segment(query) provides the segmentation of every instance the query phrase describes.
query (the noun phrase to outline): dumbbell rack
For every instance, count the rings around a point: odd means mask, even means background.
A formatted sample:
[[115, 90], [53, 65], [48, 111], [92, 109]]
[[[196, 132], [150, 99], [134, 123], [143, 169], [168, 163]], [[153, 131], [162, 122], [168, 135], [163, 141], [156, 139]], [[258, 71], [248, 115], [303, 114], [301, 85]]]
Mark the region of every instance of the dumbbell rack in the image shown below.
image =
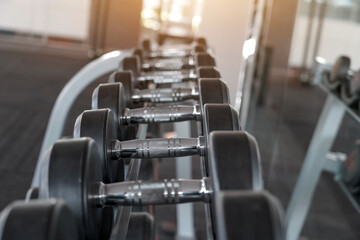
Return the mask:
[[[115, 51], [108, 53], [97, 59], [91, 62], [81, 69], [77, 74], [73, 76], [63, 89], [57, 98], [51, 113], [37, 163], [32, 181], [31, 187], [35, 187], [39, 186], [41, 160], [49, 147], [57, 140], [61, 137], [65, 124], [67, 116], [74, 102], [84, 89], [91, 83], [101, 76], [113, 71], [117, 69], [120, 61], [132, 54], [131, 50]], [[177, 205], [177, 233], [179, 238], [190, 239], [194, 238], [194, 230], [193, 211], [192, 204], [184, 204], [182, 205]], [[110, 240], [126, 239], [127, 228], [131, 211], [131, 207], [125, 206], [118, 208], [114, 225]], [[184, 157], [180, 160], [176, 159], [176, 169], [177, 177], [182, 178], [191, 178], [191, 157]], [[136, 180], [139, 172], [141, 160], [135, 159], [130, 162], [127, 174], [127, 180]], [[190, 123], [186, 122], [174, 123], [175, 129], [182, 129], [177, 133], [182, 133], [181, 137], [190, 137]], [[141, 124], [138, 130], [137, 139], [144, 139], [147, 132], [147, 124]]]
[[322, 171], [326, 171], [334, 174], [334, 179], [340, 186], [346, 195], [360, 214], [360, 207], [358, 202], [350, 192], [348, 188], [342, 180], [342, 175], [343, 163], [346, 159], [346, 155], [342, 153], [332, 153], [331, 149], [336, 138], [345, 114], [349, 114], [352, 118], [360, 124], [360, 116], [345, 104], [340, 98], [321, 83], [322, 77], [322, 73], [327, 70], [331, 69], [331, 65], [324, 63], [317, 62], [315, 72], [313, 83], [319, 87], [327, 96], [310, 143], [298, 178], [289, 203], [286, 214], [286, 220], [287, 226], [286, 239], [291, 240], [298, 240], [307, 215], [316, 187], [321, 175]]

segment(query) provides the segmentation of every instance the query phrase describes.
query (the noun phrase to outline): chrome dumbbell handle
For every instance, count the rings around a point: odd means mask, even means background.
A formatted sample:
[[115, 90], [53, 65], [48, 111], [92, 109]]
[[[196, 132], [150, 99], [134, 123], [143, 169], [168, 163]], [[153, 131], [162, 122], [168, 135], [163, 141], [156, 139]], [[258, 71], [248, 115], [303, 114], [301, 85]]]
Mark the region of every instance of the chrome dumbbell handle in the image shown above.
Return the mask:
[[192, 70], [184, 70], [164, 71], [159, 71], [147, 73], [143, 73], [142, 75], [137, 78], [137, 82], [147, 84], [151, 83], [158, 84], [165, 84], [178, 83], [188, 81], [192, 81], [197, 80], [197, 75], [195, 71], [196, 70], [190, 69]]
[[174, 49], [167, 49], [165, 50], [156, 50], [149, 53], [149, 57], [153, 58], [157, 58], [164, 57], [162, 58], [179, 57], [185, 57], [189, 55], [193, 52], [191, 51], [182, 50]]
[[204, 156], [205, 152], [205, 148], [204, 137], [200, 137], [196, 138], [157, 138], [141, 140], [138, 139], [136, 140], [123, 141], [121, 142], [117, 140], [113, 142], [112, 150], [111, 151], [112, 159], [131, 158], [155, 158], [178, 157], [196, 155]]
[[194, 66], [195, 64], [194, 58], [192, 57], [188, 57], [190, 58], [177, 58], [163, 59], [149, 60], [146, 62], [142, 64], [142, 68], [145, 69], [149, 69], [153, 68], [157, 69], [174, 70], [180, 70], [184, 68], [184, 66]]
[[137, 103], [138, 102], [153, 102], [157, 103], [162, 102], [170, 102], [183, 101], [191, 99], [195, 99], [199, 97], [199, 93], [198, 89], [194, 88], [168, 88], [164, 89], [158, 88], [160, 89], [154, 89], [136, 90], [132, 96], [132, 98], [133, 102]]
[[142, 124], [157, 123], [174, 122], [194, 120], [201, 121], [201, 112], [200, 105], [197, 104], [192, 106], [185, 106], [177, 105], [169, 106], [149, 107], [133, 109], [125, 109], [122, 115], [119, 120], [122, 125], [131, 124]]
[[98, 198], [98, 206], [131, 205], [144, 205], [167, 204], [172, 204], [192, 202], [200, 201], [209, 202], [213, 191], [212, 190], [210, 182], [208, 178], [202, 178], [204, 179], [196, 180], [174, 179], [155, 182], [132, 181], [107, 184], [100, 183], [99, 194], [94, 198]]

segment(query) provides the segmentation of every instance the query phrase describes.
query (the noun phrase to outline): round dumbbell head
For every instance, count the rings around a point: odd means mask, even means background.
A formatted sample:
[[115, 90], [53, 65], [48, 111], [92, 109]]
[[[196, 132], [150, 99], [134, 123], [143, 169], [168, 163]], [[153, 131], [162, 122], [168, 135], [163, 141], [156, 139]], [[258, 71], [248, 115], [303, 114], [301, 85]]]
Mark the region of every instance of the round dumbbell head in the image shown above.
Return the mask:
[[125, 94], [125, 102], [127, 107], [132, 108], [132, 98], [131, 98], [134, 91], [134, 80], [133, 75], [131, 71], [116, 71], [112, 73], [109, 78], [109, 83], [115, 83], [117, 82], [122, 83]]
[[121, 78], [126, 85], [125, 88], [123, 83], [119, 82], [110, 83], [106, 84], [101, 84], [97, 87], [93, 93], [93, 100], [92, 109], [96, 109], [107, 108], [111, 109], [115, 118], [116, 125], [117, 131], [117, 136], [119, 140], [124, 140], [130, 137], [136, 136], [137, 128], [135, 125], [129, 126], [124, 126], [118, 119], [122, 116], [124, 111], [126, 107], [131, 108], [133, 107], [129, 88], [131, 88], [131, 79], [130, 81], [131, 74], [128, 70], [123, 72], [114, 72], [120, 74], [111, 74], [115, 77], [112, 79]]
[[141, 65], [143, 61], [143, 51], [141, 49], [137, 48], [133, 51], [133, 56], [138, 56], [140, 60]]
[[195, 70], [197, 71], [197, 76], [199, 79], [202, 78], [221, 78], [221, 75], [219, 71], [216, 67], [199, 67]]
[[142, 41], [142, 45], [141, 43], [143, 49], [147, 51], [151, 51], [151, 41], [148, 39], [146, 39]]
[[243, 190], [263, 190], [263, 185], [259, 153], [257, 144], [254, 138], [246, 132], [238, 131], [214, 131], [210, 133], [208, 140], [207, 151], [206, 171], [211, 179], [214, 195], [211, 204], [211, 215], [214, 223], [217, 217], [215, 209], [218, 208], [215, 197], [220, 191]]
[[[89, 136], [99, 141], [97, 144], [100, 153], [104, 160], [102, 161], [103, 167], [103, 182], [108, 183], [118, 180], [124, 180], [123, 177], [122, 170], [123, 166], [117, 161], [107, 161], [111, 158], [107, 155], [111, 154], [106, 150], [111, 146], [111, 141], [102, 141], [105, 140], [114, 138], [118, 135], [114, 131], [119, 128], [113, 125], [117, 122], [113, 121], [107, 121], [106, 118], [112, 116], [115, 120], [115, 115], [98, 115], [90, 121], [86, 116], [90, 113], [86, 112], [86, 111], [77, 118], [74, 128], [74, 137], [77, 138], [84, 136]], [[122, 90], [121, 85], [114, 83], [120, 90], [116, 92], [112, 91], [112, 88], [106, 84], [102, 84], [98, 87], [98, 91], [94, 91], [101, 101], [97, 102], [96, 107], [102, 108], [105, 104], [118, 111], [122, 110], [121, 104], [124, 100], [120, 100], [122, 95], [118, 95]], [[102, 222], [100, 234], [102, 239], [108, 238], [112, 226], [113, 210], [109, 208], [105, 208], [102, 214], [103, 221]], [[97, 128], [95, 129], [91, 128], [91, 124], [96, 124], [97, 118], [101, 118], [105, 116], [103, 128]], [[108, 101], [111, 99], [119, 99], [116, 101]], [[117, 133], [122, 135], [122, 132]], [[81, 126], [83, 123], [83, 129]]]
[[203, 45], [197, 44], [193, 47], [193, 52], [196, 53], [205, 53], [206, 51], [206, 49]]
[[100, 233], [100, 229], [103, 213], [103, 208], [98, 208], [95, 196], [98, 196], [99, 183], [103, 180], [102, 162], [95, 141], [89, 138], [81, 138], [77, 139], [73, 139], [59, 140], [55, 142], [45, 159], [40, 178], [39, 195], [40, 198], [59, 198], [64, 199], [67, 203], [76, 220], [81, 239], [99, 239]]
[[118, 161], [112, 161], [110, 155], [110, 151], [113, 141], [117, 139], [117, 129], [114, 116], [111, 110], [107, 108], [108, 109], [92, 110], [88, 110], [79, 115], [75, 123], [74, 128], [74, 138], [89, 137], [95, 140], [102, 160], [102, 166], [98, 169], [102, 169], [104, 178], [105, 179], [101, 179], [106, 183], [114, 182], [118, 175]]
[[75, 240], [79, 239], [78, 233], [75, 220], [70, 210], [66, 205], [64, 201], [52, 199], [53, 200], [34, 200], [29, 202], [17, 201], [8, 206], [1, 212], [0, 219], [0, 240], [36, 239], [39, 240], [63, 240], [61, 239]]
[[141, 71], [141, 65], [139, 56], [132, 56], [130, 57], [125, 57], [121, 62], [120, 66], [120, 70], [128, 70], [132, 72], [135, 80], [136, 79], [137, 79]]
[[207, 103], [219, 103], [230, 104], [228, 87], [227, 87], [226, 83], [221, 80], [222, 79], [210, 78], [203, 78], [199, 79], [199, 98], [201, 106], [205, 105]]
[[341, 83], [347, 79], [349, 68], [350, 70], [350, 58], [346, 56], [340, 56], [336, 61], [331, 71], [325, 79], [324, 77], [325, 82], [324, 83], [332, 90], [336, 90], [340, 87]]
[[203, 37], [199, 37], [195, 39], [195, 42], [200, 45], [204, 46], [206, 49], [208, 47], [206, 39]]
[[213, 182], [213, 188], [215, 192], [227, 190], [263, 190], [263, 184], [258, 146], [254, 137], [247, 133], [242, 131], [215, 131], [210, 133], [209, 139], [209, 143], [207, 147], [208, 152], [209, 174]]
[[265, 191], [258, 192], [250, 191], [224, 191], [219, 193], [215, 196], [216, 210], [216, 217], [213, 222], [216, 227], [216, 239], [222, 240], [231, 239], [235, 239], [244, 240], [248, 239], [257, 240], [267, 239], [272, 240], [285, 240], [284, 229], [284, 215], [283, 210], [278, 200], [269, 193]]
[[[128, 105], [126, 104], [133, 101], [127, 101], [128, 94], [123, 84], [117, 82], [113, 83], [101, 84], [93, 91], [92, 102], [92, 109], [97, 109], [108, 108], [113, 111], [115, 121], [118, 125], [121, 124], [117, 121], [121, 115], [122, 116], [125, 109]], [[125, 130], [117, 133], [120, 139], [125, 139]], [[121, 126], [116, 126], [119, 131], [120, 127]], [[128, 71], [124, 73], [129, 73]], [[131, 103], [130, 107], [133, 105]], [[131, 95], [130, 98], [131, 100]]]
[[209, 67], [214, 67], [216, 66], [216, 62], [214, 57], [211, 54], [207, 53], [197, 53], [195, 57], [196, 67], [200, 67], [204, 66]]
[[92, 109], [110, 108], [114, 114], [115, 119], [117, 119], [119, 115], [121, 115], [124, 110], [126, 107], [127, 102], [126, 100], [127, 96], [126, 91], [123, 84], [115, 83], [109, 83], [105, 84], [101, 84], [97, 86], [93, 92], [92, 97]]
[[214, 104], [208, 103], [204, 105], [203, 118], [203, 131], [206, 136], [210, 134], [213, 131], [222, 131], [220, 130], [226, 131], [228, 130], [233, 131], [237, 131], [241, 130], [239, 122], [239, 118], [237, 113], [235, 109], [229, 104]]

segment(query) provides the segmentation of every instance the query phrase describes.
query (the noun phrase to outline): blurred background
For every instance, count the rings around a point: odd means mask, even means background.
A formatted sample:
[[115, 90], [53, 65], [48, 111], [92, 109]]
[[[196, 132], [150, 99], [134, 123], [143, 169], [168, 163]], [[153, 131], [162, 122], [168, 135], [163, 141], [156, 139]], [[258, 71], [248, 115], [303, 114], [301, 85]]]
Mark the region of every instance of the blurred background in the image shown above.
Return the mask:
[[[205, 37], [215, 54], [218, 67], [230, 90], [231, 102], [239, 112], [243, 128], [255, 136], [259, 144], [263, 167], [265, 187], [279, 198], [285, 210], [288, 227], [294, 235], [288, 235], [290, 239], [360, 239], [360, 220], [357, 194], [349, 194], [333, 172], [321, 171], [320, 177], [313, 180], [314, 191], [309, 193], [311, 202], [309, 206], [305, 203], [291, 204], [298, 198], [294, 194], [315, 129], [325, 124], [320, 117], [330, 93], [319, 86], [315, 71], [319, 63], [332, 65], [340, 55], [347, 55], [351, 60], [351, 69], [356, 70], [360, 69], [360, 0], [156, 0], [0, 0], [0, 160], [0, 209], [14, 199], [23, 198], [30, 184], [51, 110], [57, 96], [71, 77], [92, 60], [113, 50], [135, 48], [144, 39], [150, 39], [160, 45], [189, 41], [198, 36]], [[359, 119], [346, 112], [332, 140], [331, 152], [340, 152], [347, 156], [351, 153], [360, 134]], [[105, 76], [93, 83], [83, 92], [69, 114], [64, 136], [71, 135], [72, 124], [77, 115], [90, 107], [91, 91], [98, 83], [106, 81]], [[177, 231], [162, 214], [164, 225], [159, 226], [159, 239], [165, 239]], [[201, 225], [194, 235], [201, 239]], [[349, 109], [357, 115], [359, 109]], [[298, 211], [293, 214], [295, 205]]]

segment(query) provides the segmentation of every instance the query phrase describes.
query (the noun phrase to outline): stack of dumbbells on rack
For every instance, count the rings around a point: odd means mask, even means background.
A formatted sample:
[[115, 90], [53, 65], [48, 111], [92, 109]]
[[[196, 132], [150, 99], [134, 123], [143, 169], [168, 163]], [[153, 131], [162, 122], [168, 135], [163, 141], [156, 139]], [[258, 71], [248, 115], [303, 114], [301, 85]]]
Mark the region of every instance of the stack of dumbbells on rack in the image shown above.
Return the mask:
[[[282, 210], [276, 199], [263, 189], [263, 184], [258, 146], [253, 136], [241, 129], [237, 113], [230, 105], [227, 86], [215, 65], [215, 60], [204, 38], [198, 38], [188, 47], [158, 47], [154, 49], [150, 41], [143, 41], [141, 48], [135, 50], [133, 56], [125, 58], [120, 64], [119, 70], [110, 75], [109, 83], [101, 84], [94, 90], [92, 100], [92, 109], [84, 111], [74, 123], [74, 138], [61, 139], [55, 142], [41, 161], [41, 178], [39, 187], [30, 189], [26, 201], [17, 201], [2, 211], [0, 219], [0, 239], [116, 239], [145, 239], [155, 239], [154, 218], [147, 213], [137, 211], [130, 206], [149, 206], [163, 204], [177, 204], [200, 201], [204, 202], [207, 216], [204, 220], [209, 230], [207, 239], [283, 239]], [[184, 156], [199, 155], [201, 160], [202, 179], [138, 180], [140, 164], [155, 158], [183, 157]], [[139, 133], [144, 125], [155, 126], [160, 124], [181, 121], [198, 121], [198, 138], [159, 138], [160, 134], [152, 130], [152, 138], [138, 139]], [[137, 231], [131, 231], [127, 228], [134, 220], [142, 223]]]

